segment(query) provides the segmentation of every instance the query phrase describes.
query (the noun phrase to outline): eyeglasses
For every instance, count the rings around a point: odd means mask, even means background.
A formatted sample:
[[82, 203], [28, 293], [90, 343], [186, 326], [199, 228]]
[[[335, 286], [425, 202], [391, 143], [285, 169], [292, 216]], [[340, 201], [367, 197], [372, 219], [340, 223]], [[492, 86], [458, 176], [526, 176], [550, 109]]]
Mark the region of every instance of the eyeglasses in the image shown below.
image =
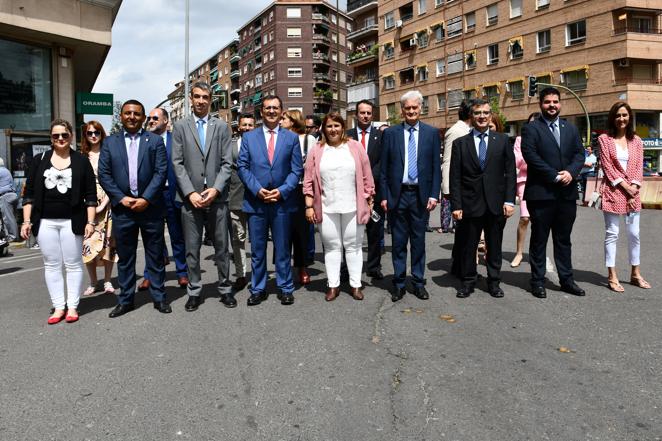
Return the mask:
[[159, 116], [147, 116], [147, 121], [157, 121], [159, 120]]
[[100, 131], [87, 131], [86, 134], [88, 136], [92, 136], [99, 137], [100, 135]]
[[491, 113], [491, 111], [474, 111], [472, 112], [474, 116], [481, 116], [481, 115], [485, 116], [489, 116]]
[[67, 140], [69, 139], [71, 135], [69, 133], [65, 132], [63, 133], [61, 133], [51, 134], [51, 139], [54, 141], [56, 141], [60, 139]]

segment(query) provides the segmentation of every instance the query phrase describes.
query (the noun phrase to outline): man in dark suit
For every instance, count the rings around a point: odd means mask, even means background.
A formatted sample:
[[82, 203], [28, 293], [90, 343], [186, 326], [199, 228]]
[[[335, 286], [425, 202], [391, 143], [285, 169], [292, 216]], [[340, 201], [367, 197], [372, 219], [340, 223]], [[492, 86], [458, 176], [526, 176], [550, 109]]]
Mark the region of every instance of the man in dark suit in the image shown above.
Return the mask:
[[525, 125], [522, 130], [522, 153], [528, 168], [527, 180], [524, 195], [530, 215], [531, 229], [530, 247], [531, 281], [531, 290], [534, 297], [546, 298], [545, 281], [546, 246], [551, 229], [553, 240], [554, 256], [562, 290], [575, 295], [582, 296], [586, 294], [574, 281], [571, 257], [571, 234], [576, 214], [577, 187], [575, 181], [584, 163], [584, 150], [577, 128], [568, 122], [559, 118], [561, 109], [560, 92], [552, 87], [541, 90], [540, 101], [541, 117]]
[[382, 143], [381, 180], [380, 184], [381, 198], [381, 205], [384, 212], [391, 211], [389, 221], [392, 226], [392, 256], [394, 271], [392, 298], [393, 302], [400, 300], [405, 294], [406, 276], [407, 242], [410, 242], [412, 291], [419, 299], [428, 299], [429, 295], [425, 288], [424, 270], [425, 266], [425, 236], [428, 213], [436, 207], [440, 191], [441, 178], [440, 157], [440, 137], [437, 129], [419, 121], [423, 98], [419, 91], [409, 91], [402, 96], [400, 102], [404, 122], [383, 131]]
[[108, 315], [112, 318], [120, 316], [134, 309], [134, 298], [136, 286], [136, 277], [135, 266], [138, 234], [141, 233], [144, 247], [148, 274], [151, 281], [150, 292], [154, 302], [154, 308], [163, 313], [170, 313], [171, 309], [166, 301], [164, 285], [165, 271], [163, 256], [164, 249], [163, 188], [167, 172], [167, 155], [165, 146], [161, 137], [141, 130], [146, 117], [144, 106], [136, 100], [130, 100], [123, 103], [120, 116], [123, 130], [106, 138], [103, 143], [99, 160], [98, 173], [99, 182], [112, 203], [113, 233], [119, 258], [118, 267], [118, 276], [121, 292], [118, 296], [118, 304]]
[[[181, 288], [186, 288], [189, 282], [187, 273], [186, 256], [184, 240], [181, 221], [181, 202], [176, 201], [177, 183], [171, 161], [171, 149], [172, 137], [167, 128], [169, 120], [168, 112], [162, 108], [156, 108], [151, 110], [147, 118], [147, 130], [154, 134], [162, 137], [165, 144], [168, 158], [168, 169], [163, 196], [165, 204], [165, 219], [167, 224], [173, 255], [178, 283]], [[150, 284], [149, 275], [145, 267], [144, 274], [144, 278], [138, 289], [141, 291], [149, 289]], [[164, 257], [167, 266], [168, 259], [167, 246], [164, 246]]]
[[238, 174], [245, 187], [243, 209], [248, 215], [249, 234], [251, 238], [251, 263], [252, 269], [251, 294], [247, 302], [248, 306], [258, 305], [269, 297], [265, 290], [267, 277], [266, 264], [266, 255], [268, 234], [271, 229], [275, 259], [277, 285], [280, 291], [278, 297], [282, 305], [290, 305], [294, 303], [294, 287], [290, 262], [291, 256], [290, 220], [291, 214], [297, 211], [296, 200], [293, 193], [297, 188], [303, 170], [301, 150], [298, 135], [289, 130], [279, 128], [279, 124], [282, 112], [282, 100], [276, 96], [267, 96], [263, 99], [261, 111], [263, 126], [243, 135], [238, 162]]
[[191, 312], [197, 310], [202, 301], [201, 293], [202, 289], [200, 259], [200, 250], [203, 238], [203, 228], [206, 228], [213, 240], [214, 250], [214, 258], [218, 276], [217, 289], [222, 303], [230, 309], [237, 306], [229, 279], [230, 263], [228, 243], [228, 197], [232, 163], [231, 130], [227, 123], [209, 114], [212, 93], [209, 84], [202, 82], [195, 82], [192, 87], [190, 97], [193, 114], [175, 123], [173, 130], [172, 161], [178, 185], [177, 201], [183, 202], [182, 219], [189, 279], [187, 290], [189, 297], [185, 305], [185, 310]]
[[238, 172], [237, 163], [243, 134], [255, 128], [255, 118], [250, 114], [243, 114], [239, 116], [238, 128], [239, 136], [232, 141], [233, 153], [233, 161], [230, 185], [229, 207], [231, 216], [231, 222], [230, 226], [233, 255], [236, 277], [233, 287], [234, 291], [240, 291], [247, 285], [246, 272], [246, 249], [245, 251], [247, 232], [247, 217], [243, 210], [244, 190], [244, 186], [239, 177]]
[[[374, 104], [367, 100], [361, 100], [356, 107], [357, 127], [347, 131], [348, 136], [360, 142], [366, 150], [370, 161], [373, 177], [375, 181], [375, 200], [380, 201], [379, 181], [380, 173], [382, 131], [372, 127]], [[381, 280], [384, 276], [381, 270], [381, 242], [384, 236], [384, 214], [380, 205], [375, 205], [374, 210], [380, 215], [380, 220], [376, 222], [371, 219], [366, 226], [368, 243], [368, 254], [366, 268], [366, 274], [373, 279]]]
[[474, 290], [477, 276], [476, 263], [476, 248], [480, 240], [481, 232], [485, 231], [486, 245], [488, 250], [487, 257], [488, 291], [492, 297], [499, 298], [505, 296], [500, 286], [500, 273], [502, 257], [502, 245], [503, 229], [507, 219], [513, 214], [516, 190], [516, 172], [514, 152], [511, 146], [507, 135], [489, 130], [491, 114], [490, 104], [485, 100], [479, 99], [473, 102], [471, 111], [473, 130], [468, 134], [453, 141], [450, 169], [450, 198], [453, 218], [463, 224], [464, 233], [460, 243], [453, 244], [458, 250], [460, 277], [463, 283], [456, 296], [460, 298], [467, 298]]

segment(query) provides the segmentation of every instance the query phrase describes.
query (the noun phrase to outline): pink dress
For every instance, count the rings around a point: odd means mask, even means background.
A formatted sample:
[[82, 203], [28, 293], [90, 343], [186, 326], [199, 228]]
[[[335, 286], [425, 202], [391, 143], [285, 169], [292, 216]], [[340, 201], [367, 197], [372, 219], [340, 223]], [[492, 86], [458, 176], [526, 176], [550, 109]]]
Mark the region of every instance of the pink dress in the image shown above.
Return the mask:
[[521, 137], [517, 136], [514, 145], [514, 151], [517, 174], [517, 188], [516, 186], [517, 195], [520, 201], [520, 217], [529, 217], [529, 213], [527, 207], [526, 202], [523, 198], [526, 180], [527, 178], [527, 165], [523, 157], [521, 150]]

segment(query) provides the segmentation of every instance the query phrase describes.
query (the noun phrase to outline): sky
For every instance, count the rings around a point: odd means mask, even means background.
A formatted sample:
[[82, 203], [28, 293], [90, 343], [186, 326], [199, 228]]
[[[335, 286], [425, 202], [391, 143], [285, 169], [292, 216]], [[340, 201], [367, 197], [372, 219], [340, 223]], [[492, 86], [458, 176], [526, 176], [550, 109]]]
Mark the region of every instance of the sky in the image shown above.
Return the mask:
[[[185, 0], [123, 0], [112, 30], [112, 46], [95, 84], [93, 92], [114, 94], [114, 100], [124, 101], [130, 99], [139, 99], [149, 110], [167, 97], [168, 93], [175, 89], [173, 85], [185, 77], [184, 59], [185, 45]], [[189, 71], [201, 64], [232, 40], [241, 26], [270, 4], [272, 0], [190, 0], [189, 37]], [[88, 116], [100, 120], [106, 129], [110, 128], [111, 117]], [[346, 8], [346, 0], [340, 0], [340, 9]]]

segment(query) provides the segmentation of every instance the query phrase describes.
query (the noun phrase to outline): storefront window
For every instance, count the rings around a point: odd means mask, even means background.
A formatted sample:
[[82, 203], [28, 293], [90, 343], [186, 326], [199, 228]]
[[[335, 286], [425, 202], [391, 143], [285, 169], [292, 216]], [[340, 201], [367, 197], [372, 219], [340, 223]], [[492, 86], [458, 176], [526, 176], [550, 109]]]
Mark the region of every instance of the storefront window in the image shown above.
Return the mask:
[[51, 53], [50, 49], [0, 39], [0, 92], [0, 128], [9, 128], [17, 130], [48, 130], [52, 114], [51, 87]]
[[659, 123], [659, 113], [636, 112], [635, 120], [636, 122], [636, 133], [642, 138], [660, 138]]

